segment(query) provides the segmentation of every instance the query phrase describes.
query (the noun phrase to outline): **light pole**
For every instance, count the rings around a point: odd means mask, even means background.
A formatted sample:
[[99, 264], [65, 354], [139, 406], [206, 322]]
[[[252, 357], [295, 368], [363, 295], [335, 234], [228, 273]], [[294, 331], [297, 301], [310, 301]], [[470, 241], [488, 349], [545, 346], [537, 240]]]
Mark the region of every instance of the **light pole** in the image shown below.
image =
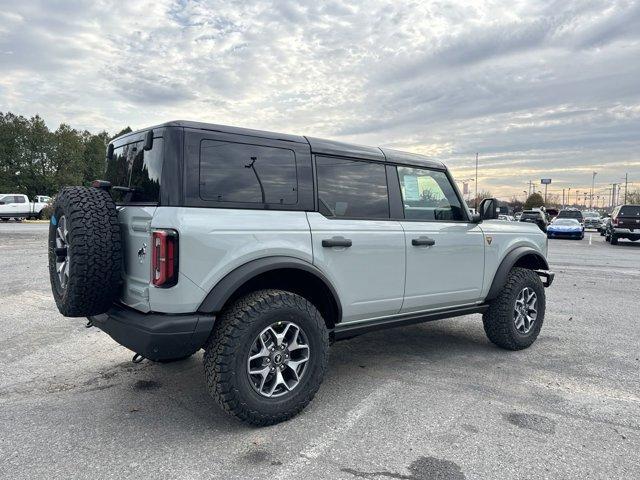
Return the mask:
[[591, 194], [590, 205], [590, 209], [593, 209], [593, 198], [594, 192], [595, 178], [597, 174], [598, 173], [594, 171], [592, 175], [592, 181]]
[[478, 205], [478, 153], [476, 153], [475, 176], [475, 207], [477, 213]]

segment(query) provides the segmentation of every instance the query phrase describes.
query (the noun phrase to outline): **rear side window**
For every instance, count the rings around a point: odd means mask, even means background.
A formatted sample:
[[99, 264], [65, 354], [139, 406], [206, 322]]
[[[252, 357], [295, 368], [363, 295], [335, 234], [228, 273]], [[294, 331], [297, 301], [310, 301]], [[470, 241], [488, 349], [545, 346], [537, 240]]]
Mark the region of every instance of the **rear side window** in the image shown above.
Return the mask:
[[147, 151], [143, 150], [143, 142], [137, 142], [122, 146], [115, 149], [112, 159], [107, 161], [107, 165], [105, 177], [115, 187], [128, 187], [131, 191], [124, 191], [113, 188], [111, 192], [116, 203], [120, 204], [135, 203], [159, 203], [160, 197], [160, 186], [163, 156], [163, 140], [160, 136], [154, 139], [152, 149]]
[[200, 199], [223, 202], [292, 205], [298, 202], [298, 190], [295, 152], [288, 149], [210, 140], [202, 140], [200, 151]]
[[405, 219], [428, 221], [458, 221], [466, 219], [461, 204], [450, 181], [444, 172], [410, 167], [397, 167], [402, 195]]
[[626, 217], [635, 217], [640, 216], [640, 206], [623, 206], [619, 212], [619, 216]]
[[26, 203], [26, 202], [23, 196], [14, 196], [14, 202], [17, 203]]
[[370, 219], [389, 219], [389, 204], [385, 166], [380, 164], [327, 157], [317, 157], [316, 161], [319, 207], [321, 213], [329, 217], [338, 217]]

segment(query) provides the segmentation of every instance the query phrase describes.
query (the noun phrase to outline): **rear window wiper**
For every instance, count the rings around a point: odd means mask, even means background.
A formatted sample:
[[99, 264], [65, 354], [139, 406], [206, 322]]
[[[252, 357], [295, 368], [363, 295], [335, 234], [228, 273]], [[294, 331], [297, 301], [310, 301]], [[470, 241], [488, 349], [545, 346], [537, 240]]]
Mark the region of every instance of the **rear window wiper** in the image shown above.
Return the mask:
[[94, 180], [91, 184], [93, 187], [102, 189], [107, 191], [112, 190], [118, 191], [126, 193], [138, 193], [144, 191], [140, 187], [118, 186], [112, 186], [109, 181], [101, 180]]

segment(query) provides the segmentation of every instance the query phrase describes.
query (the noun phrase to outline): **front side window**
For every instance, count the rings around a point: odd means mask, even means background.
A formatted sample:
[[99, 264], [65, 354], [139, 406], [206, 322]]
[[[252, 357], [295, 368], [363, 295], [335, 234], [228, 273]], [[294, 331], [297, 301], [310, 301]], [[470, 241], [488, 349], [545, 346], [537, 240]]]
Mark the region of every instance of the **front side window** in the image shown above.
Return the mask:
[[298, 198], [296, 160], [294, 152], [288, 149], [210, 140], [202, 140], [200, 152], [200, 197], [204, 200], [224, 202], [289, 205], [297, 204]]
[[369, 219], [389, 219], [389, 204], [385, 166], [380, 164], [327, 157], [316, 157], [319, 208], [321, 213], [329, 217], [339, 217]]
[[144, 151], [142, 141], [122, 146], [115, 149], [112, 158], [107, 161], [105, 178], [115, 187], [127, 187], [130, 191], [112, 189], [111, 193], [116, 203], [120, 204], [135, 203], [158, 203], [160, 199], [160, 185], [163, 157], [163, 141], [162, 137], [156, 137], [153, 142], [151, 150]]
[[405, 219], [428, 221], [456, 221], [465, 220], [465, 215], [458, 197], [445, 172], [409, 167], [398, 167], [398, 171], [405, 215]]
[[15, 203], [26, 203], [26, 202], [23, 196], [15, 196], [14, 199]]

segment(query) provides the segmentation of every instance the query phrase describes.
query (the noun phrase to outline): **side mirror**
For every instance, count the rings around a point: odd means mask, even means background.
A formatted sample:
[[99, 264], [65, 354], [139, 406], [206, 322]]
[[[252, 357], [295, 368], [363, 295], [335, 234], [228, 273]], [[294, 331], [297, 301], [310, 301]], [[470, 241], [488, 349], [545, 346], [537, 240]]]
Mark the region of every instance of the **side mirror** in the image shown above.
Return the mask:
[[113, 158], [114, 150], [114, 146], [113, 144], [109, 144], [108, 146], [107, 153], [107, 160], [111, 161]]
[[472, 213], [471, 216], [471, 222], [474, 223], [480, 223], [482, 222], [482, 218], [480, 214], [476, 213]]
[[144, 144], [143, 151], [148, 151], [152, 149], [154, 136], [153, 130], [149, 130], [146, 134]]
[[496, 219], [498, 216], [498, 203], [497, 199], [493, 198], [486, 198], [480, 203], [478, 211], [480, 215], [483, 220]]

